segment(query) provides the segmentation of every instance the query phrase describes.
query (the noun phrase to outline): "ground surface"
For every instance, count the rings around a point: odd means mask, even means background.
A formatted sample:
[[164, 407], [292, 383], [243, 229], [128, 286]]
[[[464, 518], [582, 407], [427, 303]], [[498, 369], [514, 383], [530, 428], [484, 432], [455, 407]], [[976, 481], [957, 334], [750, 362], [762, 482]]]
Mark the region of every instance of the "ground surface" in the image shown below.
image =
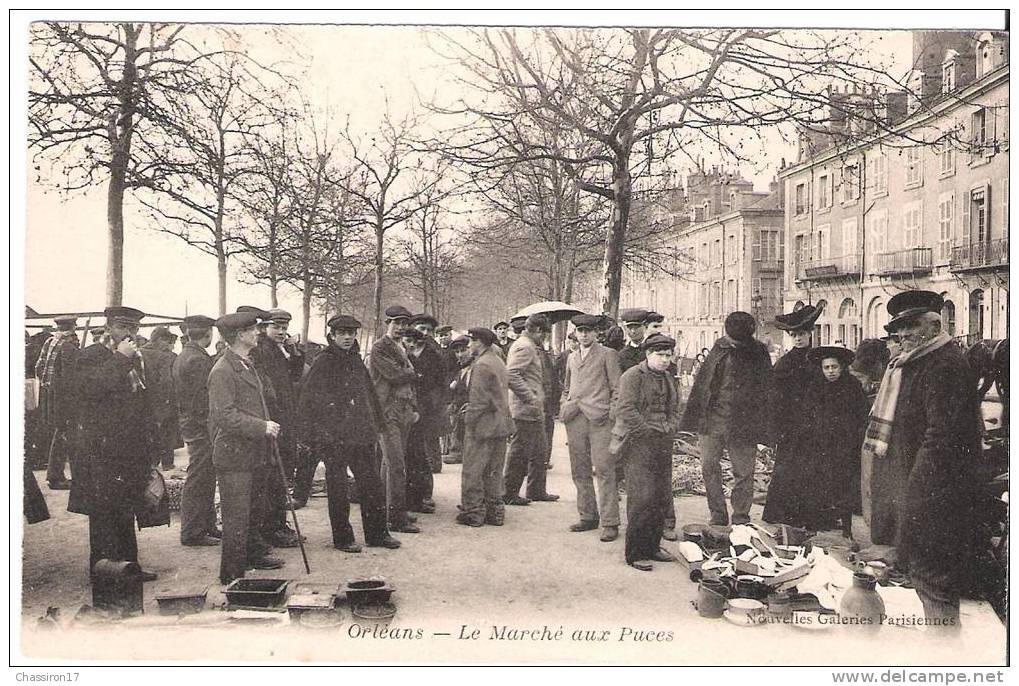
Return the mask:
[[[420, 515], [421, 535], [398, 534], [404, 545], [398, 552], [372, 548], [356, 556], [331, 549], [325, 498], [314, 498], [298, 513], [314, 573], [305, 576], [298, 549], [280, 550], [288, 565], [278, 572], [254, 572], [250, 575], [337, 584], [352, 578], [381, 574], [394, 586], [398, 613], [388, 627], [355, 620], [348, 612], [341, 628], [309, 630], [281, 623], [268, 626], [240, 624], [215, 607], [223, 602], [218, 576], [219, 548], [184, 548], [178, 543], [179, 523], [138, 533], [141, 563], [161, 576], [145, 586], [145, 615], [110, 627], [39, 630], [36, 620], [50, 607], [60, 608], [64, 624], [91, 596], [86, 567], [88, 556], [87, 518], [65, 512], [67, 493], [48, 491], [41, 472], [37, 472], [53, 518], [24, 528], [22, 646], [26, 656], [76, 660], [246, 660], [354, 662], [431, 661], [461, 663], [503, 661], [705, 664], [1004, 664], [1006, 631], [986, 604], [964, 604], [962, 637], [949, 643], [937, 643], [915, 629], [884, 627], [875, 637], [840, 628], [819, 632], [774, 625], [748, 628], [699, 617], [691, 604], [698, 591], [679, 564], [658, 564], [652, 573], [637, 572], [623, 563], [623, 540], [601, 544], [597, 532], [571, 533], [566, 529], [577, 517], [562, 426], [558, 426], [549, 490], [562, 496], [560, 502], [508, 508], [505, 527], [466, 528], [453, 523], [459, 496], [460, 467], [447, 465], [435, 479], [436, 515]], [[200, 589], [211, 583], [206, 611], [184, 619], [158, 616], [154, 595], [162, 589]], [[707, 521], [704, 498], [683, 497], [676, 500], [680, 524]], [[492, 639], [492, 631], [504, 626], [516, 630], [539, 630], [523, 639]], [[459, 638], [478, 629], [478, 639]], [[362, 537], [354, 505], [355, 532]], [[187, 460], [180, 450], [177, 464]]]

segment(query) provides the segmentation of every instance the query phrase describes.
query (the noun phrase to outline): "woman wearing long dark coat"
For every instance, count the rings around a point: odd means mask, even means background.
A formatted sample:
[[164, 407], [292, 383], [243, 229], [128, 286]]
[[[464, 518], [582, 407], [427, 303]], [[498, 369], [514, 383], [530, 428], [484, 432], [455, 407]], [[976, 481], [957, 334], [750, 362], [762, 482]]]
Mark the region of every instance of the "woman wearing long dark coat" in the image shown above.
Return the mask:
[[774, 434], [777, 440], [773, 473], [762, 518], [768, 522], [804, 526], [810, 509], [809, 492], [813, 485], [813, 462], [811, 437], [815, 426], [813, 396], [821, 382], [820, 367], [806, 359], [811, 347], [811, 330], [824, 308], [807, 305], [798, 310], [776, 317], [775, 326], [786, 331], [792, 340], [794, 347], [774, 364], [774, 395], [771, 401]]

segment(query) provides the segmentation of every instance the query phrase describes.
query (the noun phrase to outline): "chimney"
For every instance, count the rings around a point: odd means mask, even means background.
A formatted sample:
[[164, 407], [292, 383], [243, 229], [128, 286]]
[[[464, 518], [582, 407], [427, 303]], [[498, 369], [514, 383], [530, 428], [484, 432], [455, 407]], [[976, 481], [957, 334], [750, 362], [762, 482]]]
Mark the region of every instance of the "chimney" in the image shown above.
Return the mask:
[[909, 97], [906, 92], [898, 91], [894, 91], [886, 94], [884, 101], [883, 111], [881, 119], [888, 125], [893, 125], [905, 118], [907, 111], [907, 104]]

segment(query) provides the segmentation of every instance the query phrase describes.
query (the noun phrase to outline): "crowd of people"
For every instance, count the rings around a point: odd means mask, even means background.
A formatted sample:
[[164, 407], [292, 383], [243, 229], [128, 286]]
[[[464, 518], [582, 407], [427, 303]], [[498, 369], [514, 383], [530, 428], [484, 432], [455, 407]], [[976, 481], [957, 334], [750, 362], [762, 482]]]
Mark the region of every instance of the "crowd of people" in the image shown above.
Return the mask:
[[[680, 430], [697, 434], [711, 524], [749, 523], [757, 452], [774, 446], [775, 468], [763, 515], [765, 522], [852, 534], [852, 515], [862, 510], [874, 543], [896, 546], [900, 568], [909, 573], [929, 616], [957, 619], [969, 540], [976, 525], [970, 468], [980, 448], [980, 410], [973, 374], [958, 347], [940, 327], [940, 295], [908, 290], [889, 300], [888, 338], [863, 341], [855, 353], [841, 346], [811, 347], [811, 331], [822, 310], [810, 305], [776, 318], [776, 325], [787, 332], [792, 348], [774, 364], [756, 334], [756, 319], [743, 311], [727, 315], [723, 335], [699, 362], [686, 400], [677, 382], [676, 340], [663, 333], [664, 316], [641, 308], [621, 311], [618, 325], [602, 314], [573, 315], [566, 351], [554, 356], [546, 346], [553, 322], [542, 313], [453, 335], [452, 327], [398, 305], [385, 309], [385, 331], [363, 356], [359, 343], [361, 323], [348, 313], [331, 316], [324, 350], [297, 346], [288, 332], [290, 313], [247, 306], [217, 319], [194, 314], [181, 321], [182, 353], [172, 353], [177, 336], [160, 326], [143, 346], [139, 334], [142, 311], [112, 306], [87, 348], [78, 343], [75, 318], [58, 318], [53, 335], [29, 339], [25, 366], [39, 378], [39, 407], [33, 420], [48, 458], [47, 481], [51, 489], [71, 489], [68, 509], [89, 516], [90, 568], [100, 559], [138, 561], [135, 525], [154, 466], [173, 467], [173, 449], [186, 444], [189, 463], [180, 506], [180, 544], [221, 547], [220, 582], [227, 584], [252, 569], [277, 569], [285, 564], [272, 550], [304, 543], [287, 522], [288, 509], [306, 506], [318, 465], [323, 462], [333, 547], [348, 554], [362, 551], [350, 521], [351, 489], [356, 490], [365, 546], [399, 549], [397, 534], [420, 534], [435, 507], [432, 478], [447, 463], [462, 463], [457, 523], [470, 527], [505, 525], [507, 508], [557, 501], [545, 482], [557, 418], [565, 426], [578, 517], [570, 532], [598, 531], [601, 542], [620, 536], [620, 490], [625, 494], [625, 562], [640, 571], [675, 559], [660, 542], [677, 539], [671, 476], [674, 437]], [[727, 454], [734, 478], [728, 504], [723, 487], [722, 457]], [[210, 356], [215, 331], [223, 344]], [[222, 527], [214, 509], [218, 485]]]

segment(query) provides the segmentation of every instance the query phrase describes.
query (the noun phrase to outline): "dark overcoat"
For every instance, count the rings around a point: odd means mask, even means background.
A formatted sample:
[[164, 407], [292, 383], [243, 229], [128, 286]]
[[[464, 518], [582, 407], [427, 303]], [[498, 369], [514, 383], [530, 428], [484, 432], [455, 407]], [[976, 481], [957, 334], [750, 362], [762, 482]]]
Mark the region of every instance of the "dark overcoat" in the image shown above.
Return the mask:
[[304, 371], [304, 356], [296, 347], [290, 346], [286, 349], [290, 356], [285, 355], [280, 346], [265, 335], [260, 333], [255, 349], [250, 352], [250, 359], [263, 378], [267, 379], [273, 390], [270, 411], [275, 421], [279, 422], [282, 428], [279, 441], [282, 448], [291, 451], [295, 448], [297, 439], [297, 422], [296, 411], [298, 387]]
[[311, 447], [344, 444], [358, 445], [374, 444], [382, 426], [382, 412], [372, 381], [356, 346], [347, 352], [330, 344], [323, 352], [317, 355], [300, 388], [298, 404], [298, 416], [303, 438]]
[[249, 472], [259, 465], [268, 462], [270, 446], [266, 433], [266, 421], [270, 419], [265, 407], [269, 402], [270, 389], [250, 363], [243, 360], [232, 349], [226, 348], [211, 370], [208, 383], [209, 395], [209, 434], [213, 443], [213, 459], [217, 472]]
[[172, 451], [181, 446], [181, 440], [172, 372], [176, 355], [169, 351], [160, 350], [150, 342], [138, 350], [144, 363], [146, 383], [150, 393], [150, 400], [158, 432], [155, 443], [158, 451]]
[[715, 344], [697, 373], [681, 421], [681, 430], [704, 434], [709, 411], [716, 396], [721, 374], [716, 374], [723, 359], [728, 359], [733, 366], [733, 377], [735, 385], [732, 411], [728, 432], [729, 438], [771, 444], [771, 418], [768, 408], [768, 399], [772, 396], [773, 376], [770, 357], [764, 344], [756, 340], [744, 345], [737, 345], [727, 336], [723, 336]]
[[180, 431], [183, 439], [189, 442], [208, 437], [208, 378], [215, 361], [209, 353], [194, 341], [189, 341], [184, 345], [181, 353], [174, 362], [172, 372], [177, 403]]

